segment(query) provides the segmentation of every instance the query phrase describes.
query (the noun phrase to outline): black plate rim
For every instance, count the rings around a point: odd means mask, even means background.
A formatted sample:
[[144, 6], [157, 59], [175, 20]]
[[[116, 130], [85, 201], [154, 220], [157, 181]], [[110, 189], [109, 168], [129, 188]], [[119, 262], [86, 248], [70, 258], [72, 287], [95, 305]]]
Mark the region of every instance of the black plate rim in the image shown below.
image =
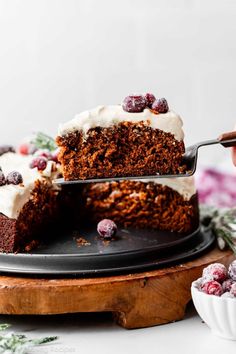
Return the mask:
[[93, 270], [91, 269], [81, 269], [83, 270], [76, 269], [72, 270], [38, 269], [37, 268], [27, 269], [22, 268], [20, 271], [16, 268], [11, 268], [0, 265], [0, 272], [4, 273], [13, 274], [36, 275], [43, 276], [41, 275], [51, 276], [55, 275], [68, 276], [92, 276], [96, 275], [103, 276], [110, 276], [114, 274], [118, 275], [119, 274], [139, 272], [139, 273], [149, 269], [159, 269], [165, 266], [172, 266], [181, 261], [181, 262], [195, 258], [199, 255], [205, 253], [209, 249], [215, 244], [215, 237], [213, 233], [209, 230], [205, 230], [203, 233], [203, 239], [201, 243], [196, 247], [196, 246], [186, 254], [186, 250], [181, 253], [172, 255], [171, 258], [166, 259], [158, 261], [153, 260], [149, 262], [144, 263], [135, 265], [125, 265], [121, 267], [109, 268], [101, 268]]
[[[162, 243], [161, 245], [155, 246], [150, 246], [145, 248], [145, 252], [153, 251], [157, 251], [165, 249], [169, 249], [180, 245], [185, 243], [196, 236], [201, 230], [201, 226], [199, 224], [199, 227], [195, 229], [192, 233], [180, 238], [179, 240], [176, 240], [170, 243]], [[58, 254], [60, 253], [54, 254], [46, 254], [40, 253], [41, 254], [28, 253], [24, 253], [20, 252], [18, 253], [1, 253], [0, 255], [0, 259], [4, 256], [8, 258], [17, 256], [19, 258], [31, 257], [36, 258], [53, 258], [57, 257], [64, 258], [78, 258], [78, 254]], [[115, 256], [114, 257], [118, 255], [123, 255], [142, 254], [144, 250], [143, 248], [139, 248], [132, 251], [118, 251], [114, 253], [84, 253], [79, 255], [80, 258], [84, 258], [91, 257], [98, 258], [102, 257], [102, 258]]]

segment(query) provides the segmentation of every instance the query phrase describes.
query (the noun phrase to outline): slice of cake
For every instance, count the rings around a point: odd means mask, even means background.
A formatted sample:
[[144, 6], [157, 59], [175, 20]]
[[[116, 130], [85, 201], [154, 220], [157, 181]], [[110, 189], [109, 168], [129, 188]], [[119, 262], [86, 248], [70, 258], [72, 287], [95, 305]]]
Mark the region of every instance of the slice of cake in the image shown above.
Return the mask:
[[127, 96], [122, 105], [99, 106], [94, 109], [80, 113], [75, 118], [59, 127], [59, 132], [56, 141], [60, 148], [59, 159], [62, 165], [64, 180], [84, 179], [104, 177], [135, 176], [145, 176], [159, 174], [176, 174], [185, 170], [181, 164], [183, 155], [185, 150], [183, 141], [184, 135], [182, 128], [182, 121], [179, 115], [169, 109], [165, 99], [155, 100], [154, 96], [148, 94], [144, 96]]
[[60, 167], [56, 162], [47, 159], [43, 156], [24, 155], [11, 152], [6, 152], [0, 156], [0, 168], [1, 166], [0, 176], [0, 252], [15, 252], [21, 250], [29, 250], [37, 245], [37, 236], [41, 238], [46, 234], [48, 235], [47, 231], [50, 226], [55, 227], [60, 211], [60, 204], [59, 200], [60, 188], [52, 184], [52, 180], [60, 175]]
[[193, 231], [199, 226], [198, 203], [194, 181], [192, 177], [181, 178], [151, 180], [110, 182], [103, 183], [87, 184], [84, 188], [83, 193], [86, 216], [96, 222], [105, 219], [110, 219], [117, 223], [117, 225], [123, 227], [144, 228], [173, 231], [181, 233], [187, 233]]

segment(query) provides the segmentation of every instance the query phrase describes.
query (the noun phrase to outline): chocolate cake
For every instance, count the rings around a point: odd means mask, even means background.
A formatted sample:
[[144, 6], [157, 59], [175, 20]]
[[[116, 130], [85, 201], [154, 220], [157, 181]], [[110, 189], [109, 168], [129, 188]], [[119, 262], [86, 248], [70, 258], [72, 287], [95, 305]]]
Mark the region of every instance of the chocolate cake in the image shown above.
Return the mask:
[[[159, 174], [176, 174], [180, 172], [184, 172], [184, 166], [182, 166], [182, 157], [185, 151], [183, 139], [182, 121], [179, 115], [169, 109], [167, 103], [163, 109], [163, 102], [155, 101], [151, 108], [143, 102], [144, 98], [143, 96], [128, 96], [123, 105], [99, 106], [94, 109], [80, 113], [75, 118], [59, 127], [59, 132], [56, 141], [60, 148], [59, 159], [62, 165], [63, 175], [65, 180], [87, 179], [91, 178], [129, 176], [145, 176]], [[131, 106], [129, 101], [132, 97]]]
[[146, 228], [160, 230], [167, 230], [182, 233], [190, 232], [197, 228], [199, 223], [198, 212], [198, 204], [196, 191], [193, 178], [189, 177], [187, 178], [165, 179], [152, 180], [109, 182], [103, 183], [87, 184], [83, 190], [83, 196], [85, 208], [85, 214], [89, 216], [95, 223], [103, 219], [110, 219], [116, 222], [118, 226], [128, 228]]
[[55, 227], [60, 211], [60, 203], [59, 199], [60, 189], [56, 186], [52, 184], [52, 179], [60, 175], [60, 169], [59, 165], [52, 161], [47, 161], [46, 166], [38, 166], [45, 168], [42, 170], [32, 166], [32, 161], [45, 162], [45, 159], [35, 158], [31, 155], [26, 156], [16, 153], [8, 152], [0, 156], [0, 167], [1, 165], [0, 177], [0, 252], [15, 252], [21, 250], [29, 250], [37, 245], [37, 236], [41, 237], [50, 226]]

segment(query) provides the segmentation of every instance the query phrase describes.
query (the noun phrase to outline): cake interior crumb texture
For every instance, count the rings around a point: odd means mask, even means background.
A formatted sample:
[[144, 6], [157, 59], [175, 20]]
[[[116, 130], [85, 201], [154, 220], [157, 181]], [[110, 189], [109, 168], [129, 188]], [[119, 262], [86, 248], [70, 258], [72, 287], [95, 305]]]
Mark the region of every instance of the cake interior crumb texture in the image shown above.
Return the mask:
[[183, 141], [176, 140], [173, 134], [164, 132], [158, 129], [153, 129], [142, 122], [137, 123], [127, 122], [123, 122], [111, 127], [105, 128], [97, 127], [89, 130], [85, 140], [82, 132], [73, 132], [66, 135], [57, 137], [57, 143], [60, 148], [59, 159], [62, 165], [63, 175], [65, 180], [87, 179], [90, 178], [126, 176], [145, 176], [159, 174], [176, 174], [185, 172], [185, 168], [182, 164], [182, 157], [185, 150]]
[[31, 198], [29, 200], [23, 207], [17, 219], [12, 219], [0, 213], [0, 232], [1, 236], [0, 241], [0, 251], [9, 252], [15, 252], [23, 249], [31, 243], [39, 238], [42, 240], [45, 235], [50, 235], [50, 228], [53, 235], [53, 231], [55, 231], [59, 214], [60, 207], [59, 209], [58, 191], [52, 189], [50, 184], [45, 181], [36, 181], [35, 186], [31, 194]]
[[83, 193], [85, 208], [85, 212], [95, 223], [104, 218], [113, 219], [119, 226], [137, 228], [149, 228], [159, 230], [167, 230], [182, 233], [190, 232], [197, 228], [199, 220], [198, 211], [198, 202], [196, 192], [187, 200], [176, 191], [167, 186], [151, 182], [145, 183], [137, 181], [122, 181], [116, 182], [89, 184], [84, 188]]
[[182, 157], [185, 151], [184, 142], [183, 122], [180, 116], [172, 110], [168, 110], [164, 113], [160, 113], [147, 107], [140, 111], [138, 110], [126, 111], [122, 105], [109, 105], [105, 106], [98, 106], [92, 109], [77, 114], [74, 118], [59, 126], [58, 132], [57, 143], [61, 151], [59, 155], [59, 159], [62, 165], [63, 176], [67, 180], [84, 179], [100, 177], [143, 176], [162, 174], [177, 174], [184, 171], [185, 167], [182, 164]]

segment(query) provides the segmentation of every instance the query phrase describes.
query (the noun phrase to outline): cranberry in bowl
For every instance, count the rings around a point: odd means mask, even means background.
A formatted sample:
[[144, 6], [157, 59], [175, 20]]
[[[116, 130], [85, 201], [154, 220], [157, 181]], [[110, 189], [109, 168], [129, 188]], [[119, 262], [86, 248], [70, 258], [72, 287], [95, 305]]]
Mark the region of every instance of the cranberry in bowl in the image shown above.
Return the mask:
[[193, 282], [191, 288], [191, 292], [194, 305], [199, 315], [215, 335], [225, 338], [225, 339], [236, 340], [236, 277], [236, 260], [230, 264], [228, 270], [223, 264], [217, 263], [212, 264], [203, 270], [202, 277]]

